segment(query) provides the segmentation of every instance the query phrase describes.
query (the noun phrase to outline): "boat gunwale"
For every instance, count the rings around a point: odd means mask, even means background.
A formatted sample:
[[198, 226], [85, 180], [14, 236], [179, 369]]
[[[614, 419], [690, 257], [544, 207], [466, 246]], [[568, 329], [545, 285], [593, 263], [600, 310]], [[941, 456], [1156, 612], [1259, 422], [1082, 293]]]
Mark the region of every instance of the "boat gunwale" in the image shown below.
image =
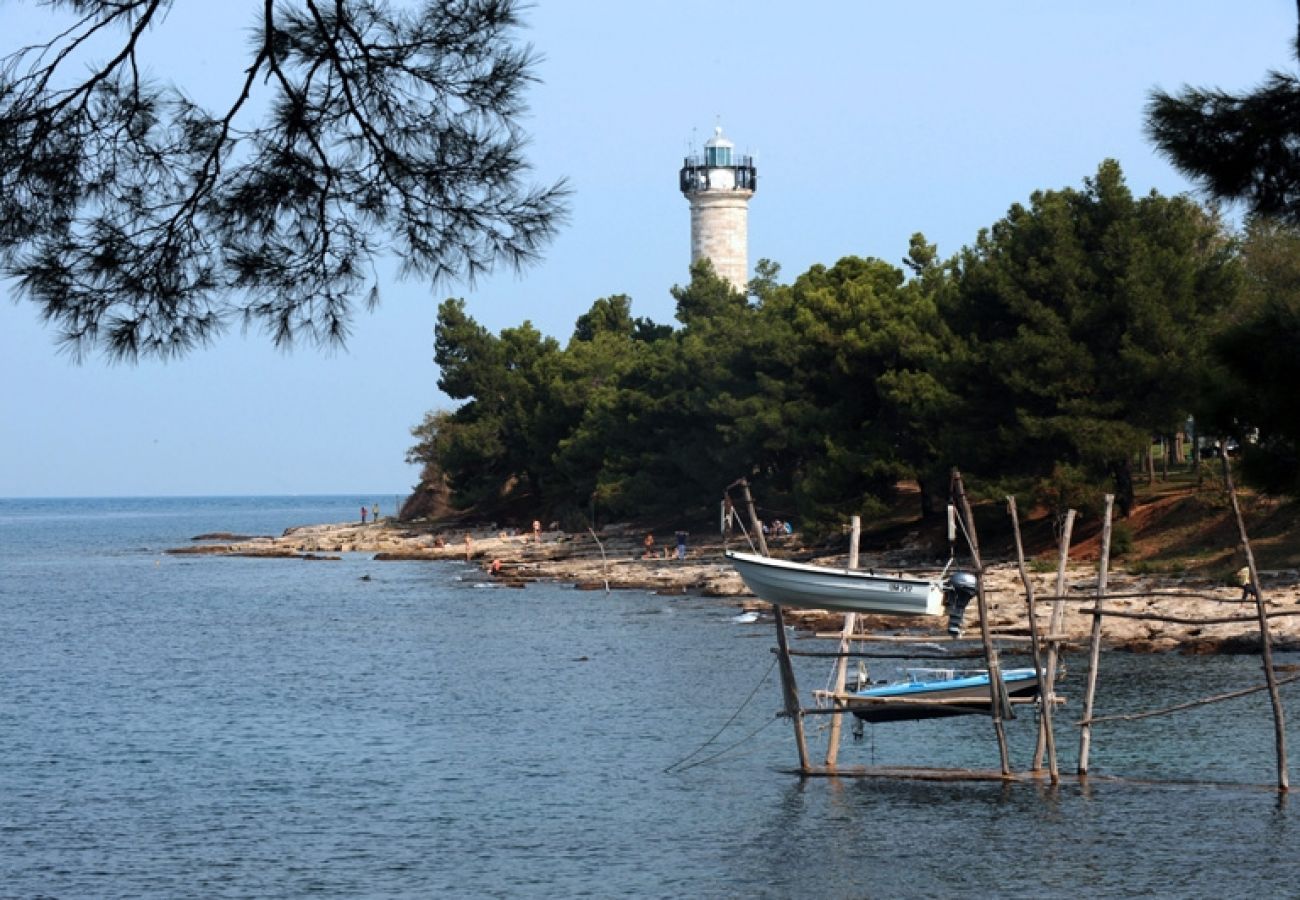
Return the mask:
[[918, 585], [942, 587], [943, 578], [919, 578], [914, 576], [882, 574], [868, 570], [831, 567], [809, 563], [805, 563], [731, 550], [727, 550], [723, 552], [728, 559], [758, 566], [765, 566], [803, 572], [832, 575], [865, 581], [880, 581], [908, 583]]
[[[937, 694], [947, 691], [955, 691], [975, 687], [986, 687], [990, 681], [987, 671], [982, 674], [940, 681], [919, 682], [915, 681], [895, 682], [878, 686], [853, 693], [853, 697], [876, 698], [887, 699], [922, 694]], [[1021, 690], [1025, 687], [1022, 682], [1037, 679], [1036, 669], [1028, 668], [1007, 669], [1001, 673], [1003, 683]]]

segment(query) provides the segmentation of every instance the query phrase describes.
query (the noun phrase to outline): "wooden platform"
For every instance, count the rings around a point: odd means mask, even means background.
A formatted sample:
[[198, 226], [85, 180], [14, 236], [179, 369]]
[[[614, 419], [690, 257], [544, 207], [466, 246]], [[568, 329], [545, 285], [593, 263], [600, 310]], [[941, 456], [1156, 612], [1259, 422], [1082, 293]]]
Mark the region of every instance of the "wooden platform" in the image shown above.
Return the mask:
[[[890, 766], [842, 766], [832, 769], [823, 766], [804, 772], [796, 768], [780, 769], [784, 773], [810, 778], [843, 778], [912, 781], [977, 783], [985, 782], [1029, 784], [1051, 786], [1048, 770], [1013, 772], [1005, 776], [998, 770], [926, 767]], [[1144, 786], [1187, 787], [1240, 790], [1255, 792], [1278, 793], [1277, 785], [1222, 781], [1136, 778], [1111, 775], [1084, 775], [1061, 772], [1059, 785], [1071, 785], [1086, 788], [1093, 784]]]

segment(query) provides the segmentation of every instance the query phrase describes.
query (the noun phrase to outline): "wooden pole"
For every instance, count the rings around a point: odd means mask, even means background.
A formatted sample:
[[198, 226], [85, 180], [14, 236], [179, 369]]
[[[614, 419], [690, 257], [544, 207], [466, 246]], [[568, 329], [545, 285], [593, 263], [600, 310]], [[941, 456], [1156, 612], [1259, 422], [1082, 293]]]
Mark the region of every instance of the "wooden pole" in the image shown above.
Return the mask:
[[1082, 778], [1087, 776], [1091, 738], [1091, 721], [1098, 674], [1102, 624], [1102, 610], [1108, 574], [1114, 494], [1105, 494], [1102, 540], [1099, 563], [1096, 609], [1092, 624], [1089, 669], [1084, 701], [1083, 723], [1081, 727], [1079, 756], [1077, 773]]
[[741, 487], [743, 499], [747, 507], [747, 511], [759, 550], [762, 556], [766, 557], [770, 555], [763, 533], [761, 522], [758, 518], [747, 480], [741, 477], [734, 485]]
[[[773, 604], [773, 608], [778, 647], [778, 655], [785, 711], [792, 721], [799, 755], [801, 773], [808, 774], [811, 770], [803, 719], [803, 711], [800, 707], [798, 692], [786, 635], [783, 611], [780, 605]], [[768, 557], [769, 553], [747, 480], [743, 478], [735, 483], [741, 488], [743, 500], [746, 504], [751, 525], [754, 530], [757, 542], [762, 555]]]
[[[1065, 580], [1076, 510], [1068, 508], [1063, 526], [1059, 545], [1056, 590], [1048, 632], [1046, 678], [1041, 695], [1046, 703], [1055, 700], [1055, 682], [1057, 673], [1060, 641], [1053, 638], [1061, 634], [1066, 605]], [[1046, 746], [1045, 728], [1040, 727], [1032, 767], [1033, 771], [1041, 769]]]
[[1040, 695], [1042, 699], [1040, 735], [1044, 736], [1049, 766], [1049, 777], [1053, 785], [1059, 784], [1060, 779], [1058, 770], [1052, 721], [1052, 704], [1049, 696], [1045, 691], [1046, 679], [1045, 668], [1041, 657], [1033, 587], [1026, 568], [1022, 539], [1015, 498], [1008, 495], [1007, 504], [1013, 527], [1019, 570], [1026, 594], [1029, 626], [1032, 640], [1032, 656]]
[[[842, 728], [843, 713], [837, 713], [832, 717], [829, 729], [825, 765], [832, 770], [836, 767]], [[855, 515], [850, 518], [850, 542], [848, 560], [848, 569], [857, 569], [859, 562], [859, 546], [861, 530], [861, 516]], [[839, 646], [841, 654], [848, 652], [856, 626], [856, 613], [845, 613], [843, 628]], [[834, 686], [835, 695], [844, 694], [848, 658], [843, 654], [838, 662]], [[842, 701], [834, 700], [836, 710], [842, 710]]]
[[[1143, 613], [1113, 610], [1104, 610], [1105, 615], [1136, 620], [1152, 620], [1178, 624], [1197, 626], [1225, 624], [1237, 624], [1260, 621], [1258, 614], [1253, 616], [1205, 617], [1186, 617], [1160, 613]], [[1300, 615], [1300, 610], [1265, 613], [1266, 618], [1285, 618]], [[1084, 614], [1098, 614], [1104, 611], [1094, 608], [1084, 608], [1079, 611]]]
[[[1269, 689], [1269, 684], [1255, 686], [1155, 710], [1128, 714], [1115, 714], [1108, 716], [1094, 717], [1089, 721], [1093, 724], [1120, 721], [1134, 721], [1159, 716], [1167, 715], [1210, 704], [1238, 698]], [[1300, 674], [1276, 680], [1279, 686], [1300, 680]]]
[[1278, 682], [1272, 661], [1271, 636], [1256, 563], [1246, 530], [1236, 491], [1226, 447], [1227, 441], [1222, 441], [1220, 448], [1220, 456], [1225, 478], [1225, 484], [1238, 526], [1241, 542], [1246, 558], [1257, 610], [1260, 632], [1261, 654], [1274, 717], [1278, 785], [1279, 791], [1289, 792], [1289, 781], [1285, 729], [1285, 716], [1277, 688]]
[[[991, 713], [1000, 756], [1001, 770], [1004, 777], [1010, 776], [1010, 762], [1003, 720], [1004, 704], [1006, 697], [996, 650], [993, 645], [989, 629], [987, 601], [984, 586], [984, 573], [972, 511], [965, 493], [960, 473], [955, 467], [952, 471], [953, 487], [959, 501], [966, 526], [967, 537], [977, 578], [977, 602], [980, 615], [981, 635], [989, 677]], [[1005, 707], [1009, 712], [1009, 703]]]

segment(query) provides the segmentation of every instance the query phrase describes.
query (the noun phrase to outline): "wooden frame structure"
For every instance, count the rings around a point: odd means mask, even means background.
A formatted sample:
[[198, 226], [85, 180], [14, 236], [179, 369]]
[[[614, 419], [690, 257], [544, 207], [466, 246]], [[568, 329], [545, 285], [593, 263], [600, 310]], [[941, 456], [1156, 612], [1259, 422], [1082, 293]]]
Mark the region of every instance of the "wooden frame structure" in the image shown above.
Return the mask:
[[[1014, 532], [1019, 573], [1024, 587], [1030, 631], [1030, 650], [1040, 689], [1040, 706], [1039, 732], [1031, 769], [1018, 775], [1011, 770], [1003, 719], [1011, 716], [1011, 706], [1002, 677], [998, 649], [989, 630], [983, 566], [972, 513], [958, 470], [952, 472], [952, 486], [977, 578], [981, 652], [959, 654], [966, 657], [982, 656], [989, 674], [990, 714], [1000, 757], [1000, 772], [924, 768], [848, 769], [837, 766], [842, 717], [848, 710], [844, 688], [848, 658], [926, 658], [913, 651], [853, 651], [851, 642], [858, 640], [856, 615], [846, 613], [843, 631], [833, 636], [840, 642], [837, 651], [793, 651], [789, 646], [781, 606], [773, 606], [784, 704], [783, 714], [792, 720], [798, 752], [800, 776], [904, 777], [949, 780], [1014, 780], [1042, 778], [1044, 756], [1048, 766], [1046, 774], [1052, 785], [1060, 784], [1052, 711], [1059, 701], [1055, 689], [1066, 601], [1088, 600], [1093, 605], [1081, 611], [1093, 616], [1088, 652], [1089, 661], [1082, 719], [1075, 723], [1080, 728], [1080, 747], [1076, 778], [1087, 781], [1094, 726], [1169, 714], [1266, 690], [1270, 693], [1275, 731], [1278, 792], [1289, 792], [1284, 712], [1278, 691], [1279, 685], [1300, 680], [1300, 673], [1280, 680], [1273, 667], [1269, 619], [1300, 612], [1267, 613], [1226, 450], [1220, 452], [1225, 482], [1254, 589], [1255, 616], [1186, 618], [1156, 613], [1132, 613], [1105, 608], [1114, 495], [1106, 495], [1097, 583], [1093, 597], [1066, 597], [1065, 575], [1075, 514], [1071, 509], [1064, 520], [1059, 548], [1055, 596], [1040, 599], [1053, 601], [1048, 634], [1039, 635], [1035, 594], [1026, 567], [1015, 497], [1006, 497]], [[1098, 690], [1104, 617], [1108, 615], [1189, 624], [1258, 622], [1265, 684], [1141, 713], [1101, 716], [1093, 713]], [[817, 692], [831, 707], [802, 708], [792, 662], [794, 656], [834, 658], [837, 664], [833, 690]], [[815, 766], [810, 760], [804, 720], [807, 715], [832, 715], [824, 763]], [[734, 486], [740, 486], [762, 555], [769, 555], [747, 482], [742, 478]], [[860, 522], [853, 517], [849, 567], [856, 567]], [[931, 637], [893, 639], [898, 643], [933, 641]], [[903, 701], [933, 707], [945, 701], [919, 700]], [[1218, 599], [1181, 591], [1176, 595]], [[950, 651], [941, 655], [944, 659], [960, 658]]]

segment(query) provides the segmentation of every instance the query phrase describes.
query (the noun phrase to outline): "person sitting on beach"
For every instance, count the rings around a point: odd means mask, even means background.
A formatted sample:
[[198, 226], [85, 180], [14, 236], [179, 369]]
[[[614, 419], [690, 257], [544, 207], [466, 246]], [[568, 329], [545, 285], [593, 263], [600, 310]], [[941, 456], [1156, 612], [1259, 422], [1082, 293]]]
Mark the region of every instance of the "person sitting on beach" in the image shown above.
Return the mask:
[[654, 547], [655, 541], [652, 533], [647, 533], [643, 542], [644, 550], [642, 559], [648, 559], [653, 558], [655, 555]]

